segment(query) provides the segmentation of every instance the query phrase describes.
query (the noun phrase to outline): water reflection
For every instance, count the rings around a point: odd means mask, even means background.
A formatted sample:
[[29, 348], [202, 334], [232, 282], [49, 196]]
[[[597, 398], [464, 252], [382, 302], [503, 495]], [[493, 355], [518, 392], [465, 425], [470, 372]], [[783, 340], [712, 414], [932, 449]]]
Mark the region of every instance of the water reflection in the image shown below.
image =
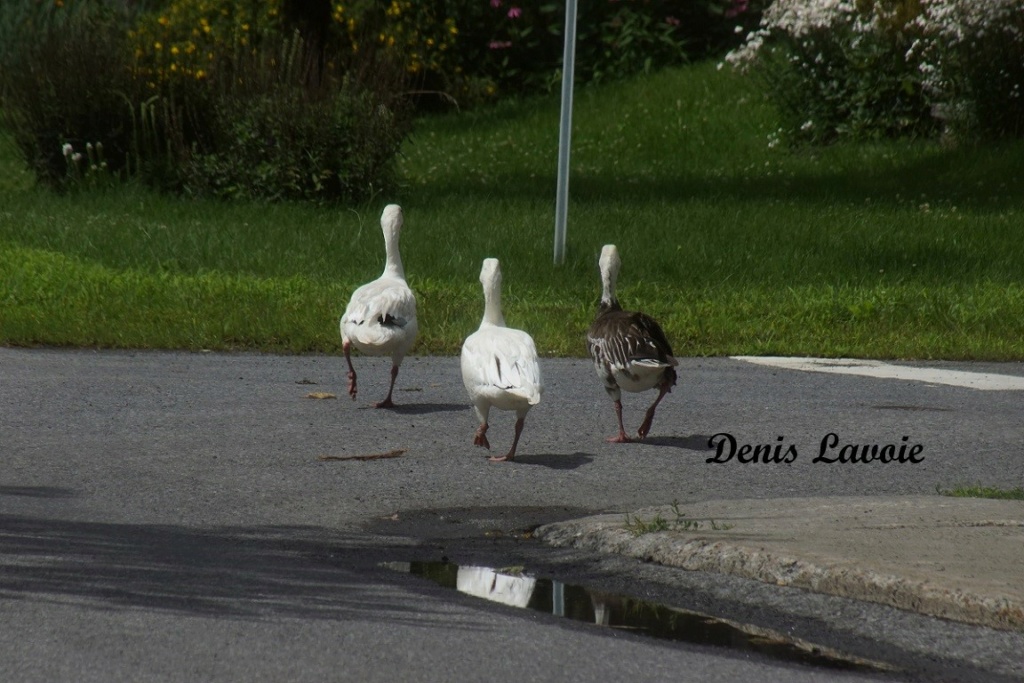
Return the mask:
[[521, 568], [509, 567], [499, 569], [438, 562], [397, 562], [383, 565], [391, 569], [430, 579], [440, 585], [470, 595], [507, 605], [549, 613], [558, 616], [657, 638], [757, 652], [771, 658], [836, 669], [875, 671], [894, 671], [890, 665], [856, 657], [762, 628], [621, 595], [594, 590], [585, 587], [527, 575]]
[[520, 575], [516, 576], [501, 573], [493, 569], [484, 567], [461, 566], [457, 568], [456, 587], [458, 591], [489, 600], [516, 607], [528, 607], [537, 582], [535, 578]]

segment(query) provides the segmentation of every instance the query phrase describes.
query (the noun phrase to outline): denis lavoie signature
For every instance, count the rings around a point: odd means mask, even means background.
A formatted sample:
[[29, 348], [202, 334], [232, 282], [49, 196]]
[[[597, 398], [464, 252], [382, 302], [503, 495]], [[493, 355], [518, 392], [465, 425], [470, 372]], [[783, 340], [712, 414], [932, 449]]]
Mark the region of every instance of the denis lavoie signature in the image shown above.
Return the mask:
[[[863, 442], [844, 442], [835, 432], [829, 432], [818, 443], [816, 457], [810, 462], [829, 464], [876, 463], [888, 464], [893, 463], [918, 464], [924, 461], [923, 444], [910, 442], [909, 436], [903, 436], [896, 442], [867, 443]], [[777, 436], [775, 443], [739, 443], [734, 436], [726, 432], [719, 432], [708, 439], [709, 448], [715, 449], [715, 456], [707, 458], [706, 463], [727, 463], [732, 461], [742, 463], [790, 464], [796, 461], [799, 455], [797, 445], [793, 443], [786, 443], [784, 436]]]

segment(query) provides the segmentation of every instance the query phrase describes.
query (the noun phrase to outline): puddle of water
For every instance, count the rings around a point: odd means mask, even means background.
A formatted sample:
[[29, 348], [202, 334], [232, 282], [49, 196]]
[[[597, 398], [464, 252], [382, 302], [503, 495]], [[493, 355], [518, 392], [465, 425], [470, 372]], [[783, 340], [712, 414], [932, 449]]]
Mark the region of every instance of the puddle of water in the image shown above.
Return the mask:
[[464, 566], [441, 562], [389, 562], [381, 565], [389, 569], [429, 579], [444, 587], [501, 604], [544, 612], [578, 621], [632, 632], [656, 638], [756, 652], [774, 659], [842, 670], [895, 671], [890, 665], [849, 655], [773, 631], [617, 594], [607, 593], [553, 580], [529, 576], [519, 568], [494, 569], [486, 567]]

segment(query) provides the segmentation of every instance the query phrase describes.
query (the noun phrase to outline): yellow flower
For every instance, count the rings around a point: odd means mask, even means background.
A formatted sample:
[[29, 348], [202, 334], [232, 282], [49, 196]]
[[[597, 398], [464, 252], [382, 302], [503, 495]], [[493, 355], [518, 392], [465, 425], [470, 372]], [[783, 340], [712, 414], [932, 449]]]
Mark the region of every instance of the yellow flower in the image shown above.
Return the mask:
[[159, 17], [158, 22], [161, 26], [167, 26], [171, 23], [170, 22], [169, 18], [167, 16], [163, 16]]
[[162, 46], [163, 47], [161, 42], [158, 41], [154, 43], [154, 48], [159, 51], [160, 50], [162, 50]]
[[180, 51], [179, 47], [175, 45], [171, 47], [170, 51], [172, 55], [177, 55], [181, 52]]

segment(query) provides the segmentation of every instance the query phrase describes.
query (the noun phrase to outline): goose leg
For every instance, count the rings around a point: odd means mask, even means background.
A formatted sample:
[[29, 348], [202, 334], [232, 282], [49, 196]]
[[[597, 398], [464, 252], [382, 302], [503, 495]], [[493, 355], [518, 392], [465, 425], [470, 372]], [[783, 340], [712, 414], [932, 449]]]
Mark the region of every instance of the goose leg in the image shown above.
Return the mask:
[[345, 339], [343, 346], [344, 356], [349, 368], [349, 372], [347, 376], [349, 381], [348, 388], [348, 392], [352, 399], [355, 400], [357, 392], [356, 375], [350, 356], [351, 342]]
[[671, 391], [671, 383], [666, 381], [659, 385], [659, 395], [647, 411], [644, 419], [638, 430], [638, 437], [641, 441], [647, 436], [652, 424], [656, 408], [665, 395]]
[[398, 374], [399, 368], [398, 366], [393, 364], [391, 371], [390, 385], [388, 394], [384, 400], [374, 404], [374, 408], [389, 408], [394, 407], [392, 400], [392, 395], [395, 382]]
[[485, 448], [490, 449], [490, 445], [486, 437], [486, 433], [489, 425], [485, 422], [482, 422], [474, 435], [474, 445], [480, 446]]
[[622, 407], [620, 399], [615, 399], [614, 406], [618, 424], [618, 435], [606, 438], [605, 441], [611, 443], [628, 443], [630, 440], [625, 431], [622, 418]]
[[517, 419], [515, 426], [515, 432], [512, 446], [509, 452], [503, 456], [493, 456], [489, 458], [489, 462], [495, 462], [512, 461], [514, 458], [519, 440], [525, 423], [525, 416]]

